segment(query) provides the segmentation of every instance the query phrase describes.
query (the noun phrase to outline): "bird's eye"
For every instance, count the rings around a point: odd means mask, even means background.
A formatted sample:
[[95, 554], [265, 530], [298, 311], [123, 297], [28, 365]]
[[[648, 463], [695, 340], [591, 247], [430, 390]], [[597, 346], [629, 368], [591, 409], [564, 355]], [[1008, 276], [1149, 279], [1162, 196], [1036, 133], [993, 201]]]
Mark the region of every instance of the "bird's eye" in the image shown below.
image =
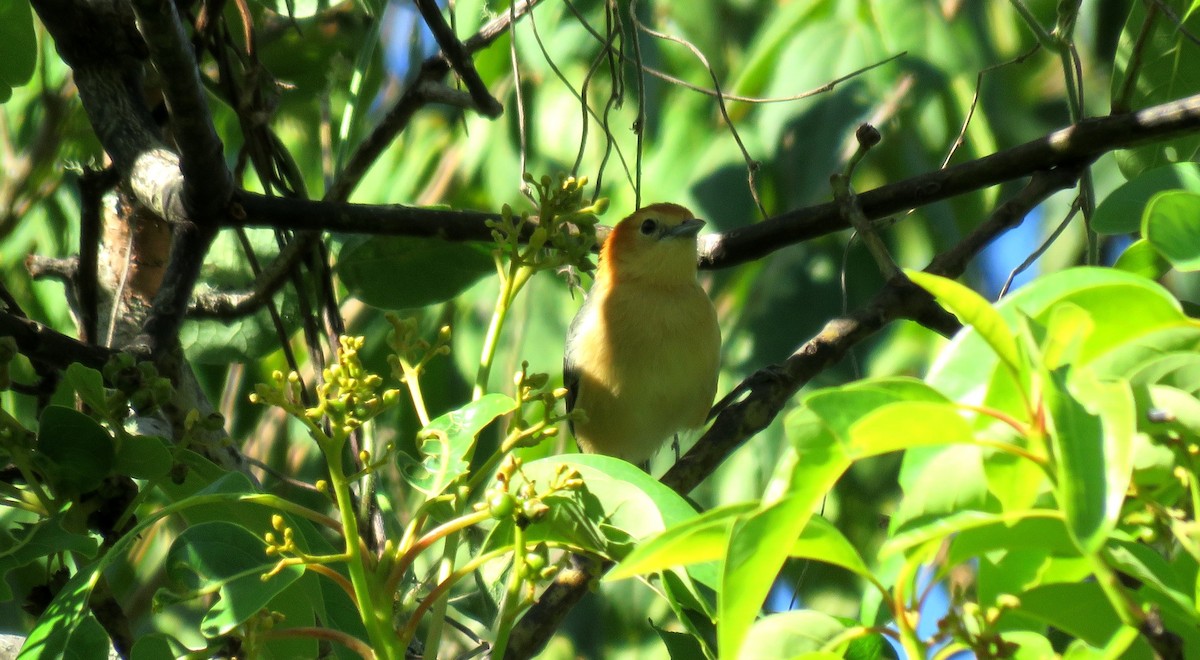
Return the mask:
[[653, 234], [656, 230], [658, 226], [658, 221], [651, 219], [646, 219], [641, 225], [640, 229], [641, 233], [645, 235], [649, 235]]

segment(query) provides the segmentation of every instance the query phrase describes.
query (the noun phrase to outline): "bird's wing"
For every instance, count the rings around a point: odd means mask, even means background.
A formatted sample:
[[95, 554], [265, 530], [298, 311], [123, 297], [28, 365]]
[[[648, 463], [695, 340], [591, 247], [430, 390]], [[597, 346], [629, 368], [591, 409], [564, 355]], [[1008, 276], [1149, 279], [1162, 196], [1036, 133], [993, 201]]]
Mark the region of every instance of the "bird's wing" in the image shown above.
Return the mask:
[[[580, 376], [579, 372], [570, 361], [568, 357], [564, 357], [563, 376], [564, 387], [568, 390], [565, 397], [566, 407], [566, 411], [569, 412], [573, 410], [577, 396]], [[575, 432], [573, 421], [568, 420], [568, 426], [573, 435]]]

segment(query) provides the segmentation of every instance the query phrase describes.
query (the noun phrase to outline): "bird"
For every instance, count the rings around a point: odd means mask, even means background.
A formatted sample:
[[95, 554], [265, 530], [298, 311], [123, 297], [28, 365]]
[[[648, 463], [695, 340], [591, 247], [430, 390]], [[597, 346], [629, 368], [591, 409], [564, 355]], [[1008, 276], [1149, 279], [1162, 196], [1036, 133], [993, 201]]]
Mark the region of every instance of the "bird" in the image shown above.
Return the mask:
[[645, 467], [664, 442], [681, 432], [702, 427], [715, 397], [720, 365], [721, 337], [715, 306], [697, 280], [697, 235], [705, 223], [685, 207], [671, 203], [657, 203], [640, 208], [618, 223], [603, 242], [592, 287], [569, 327], [564, 356], [564, 381], [567, 410], [582, 409], [585, 418], [569, 423], [581, 451], [614, 456]]

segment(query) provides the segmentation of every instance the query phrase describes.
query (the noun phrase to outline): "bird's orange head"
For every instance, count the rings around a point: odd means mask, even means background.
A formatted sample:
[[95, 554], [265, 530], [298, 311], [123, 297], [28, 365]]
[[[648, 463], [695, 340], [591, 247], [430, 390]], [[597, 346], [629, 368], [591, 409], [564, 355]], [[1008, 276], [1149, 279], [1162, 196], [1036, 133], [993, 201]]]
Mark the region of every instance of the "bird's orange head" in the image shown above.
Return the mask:
[[602, 248], [597, 281], [607, 279], [609, 283], [626, 280], [643, 280], [663, 284], [694, 282], [697, 270], [697, 235], [705, 222], [695, 218], [691, 211], [679, 205], [670, 203], [655, 203], [639, 209], [618, 223], [606, 240]]

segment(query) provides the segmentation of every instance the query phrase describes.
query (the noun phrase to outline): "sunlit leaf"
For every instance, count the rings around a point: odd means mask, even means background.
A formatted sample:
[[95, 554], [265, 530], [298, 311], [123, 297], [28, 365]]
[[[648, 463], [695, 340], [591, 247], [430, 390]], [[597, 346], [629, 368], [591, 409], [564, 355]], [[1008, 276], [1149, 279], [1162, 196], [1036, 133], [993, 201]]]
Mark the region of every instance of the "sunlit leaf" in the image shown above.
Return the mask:
[[1200, 231], [1195, 220], [1200, 216], [1200, 194], [1180, 191], [1167, 191], [1154, 196], [1147, 205], [1142, 221], [1142, 234], [1177, 270], [1187, 272], [1200, 270]]
[[417, 465], [405, 454], [398, 454], [398, 459], [402, 464], [402, 472], [409, 483], [430, 495], [436, 495], [468, 468], [468, 458], [480, 432], [499, 417], [513, 411], [517, 405], [509, 396], [493, 393], [471, 402], [459, 409], [446, 413], [431, 421], [420, 435], [421, 443], [419, 448], [425, 459]]
[[925, 273], [914, 271], [906, 271], [907, 275], [918, 285], [930, 292], [940, 303], [945, 306], [966, 325], [976, 330], [1002, 361], [1015, 371], [1019, 371], [1023, 367], [1015, 338], [1001, 316], [986, 300], [970, 289], [952, 280]]
[[756, 503], [744, 503], [719, 507], [672, 527], [640, 544], [605, 576], [605, 580], [617, 580], [662, 570], [671, 567], [721, 559], [728, 545], [728, 535], [737, 516], [747, 513], [756, 508]]
[[1147, 240], [1143, 238], [1135, 241], [1121, 253], [1114, 265], [1114, 268], [1139, 275], [1148, 279], [1157, 281], [1170, 270], [1171, 265], [1154, 246]]
[[736, 656], [740, 660], [748, 660], [766, 658], [793, 658], [802, 653], [821, 650], [846, 630], [846, 624], [830, 615], [812, 610], [796, 610], [766, 616], [755, 623], [747, 635], [747, 640]]

